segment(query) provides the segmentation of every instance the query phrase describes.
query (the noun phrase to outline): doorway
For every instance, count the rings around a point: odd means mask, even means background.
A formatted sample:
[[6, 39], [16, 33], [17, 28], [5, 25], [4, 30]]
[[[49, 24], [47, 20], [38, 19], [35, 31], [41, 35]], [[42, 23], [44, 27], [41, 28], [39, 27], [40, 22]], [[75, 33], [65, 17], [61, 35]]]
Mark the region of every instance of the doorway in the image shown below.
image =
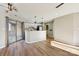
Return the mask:
[[[11, 44], [21, 40], [24, 39], [24, 34], [23, 36], [24, 32], [24, 28], [23, 26], [25, 25], [21, 22], [19, 21], [15, 21], [8, 18], [10, 17], [6, 17], [6, 38], [7, 36], [6, 42], [6, 46], [9, 46]], [[22, 27], [23, 27], [23, 28], [22, 28]]]
[[8, 25], [8, 44], [11, 44], [17, 41], [17, 26], [16, 21], [13, 21], [9, 20]]
[[49, 27], [50, 26], [46, 25], [46, 34], [47, 32], [46, 36], [48, 39], [48, 31]]

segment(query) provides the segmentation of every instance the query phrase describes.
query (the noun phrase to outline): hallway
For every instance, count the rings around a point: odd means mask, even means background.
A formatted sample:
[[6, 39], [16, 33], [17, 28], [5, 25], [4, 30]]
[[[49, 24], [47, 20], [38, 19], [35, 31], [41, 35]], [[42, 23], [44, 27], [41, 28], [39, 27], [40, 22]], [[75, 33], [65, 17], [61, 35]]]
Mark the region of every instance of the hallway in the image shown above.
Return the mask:
[[34, 43], [29, 44], [24, 42], [24, 40], [20, 40], [22, 41], [18, 41], [18, 42], [13, 44], [8, 47], [4, 48], [0, 50], [0, 56], [76, 56], [76, 55], [65, 51], [55, 47], [50, 46], [50, 43], [47, 41], [42, 41]]

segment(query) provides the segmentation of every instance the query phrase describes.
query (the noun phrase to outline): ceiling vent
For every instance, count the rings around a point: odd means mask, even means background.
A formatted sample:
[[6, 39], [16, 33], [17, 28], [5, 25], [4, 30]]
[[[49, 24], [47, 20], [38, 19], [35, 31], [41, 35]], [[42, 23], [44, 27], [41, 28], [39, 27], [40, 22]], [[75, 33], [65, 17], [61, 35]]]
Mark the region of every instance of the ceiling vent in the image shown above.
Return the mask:
[[65, 3], [62, 3], [57, 6], [55, 7], [58, 8], [64, 4]]

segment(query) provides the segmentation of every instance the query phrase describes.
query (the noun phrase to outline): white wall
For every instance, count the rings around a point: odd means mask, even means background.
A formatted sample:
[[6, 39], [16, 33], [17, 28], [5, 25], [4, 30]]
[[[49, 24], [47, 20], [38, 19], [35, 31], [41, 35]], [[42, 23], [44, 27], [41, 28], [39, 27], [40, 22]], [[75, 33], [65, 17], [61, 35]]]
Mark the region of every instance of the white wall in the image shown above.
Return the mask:
[[6, 26], [5, 21], [5, 16], [4, 15], [0, 15], [0, 48], [6, 47], [5, 46], [5, 42], [6, 36], [5, 35], [6, 31], [6, 27], [5, 24]]
[[17, 40], [23, 39], [22, 38], [22, 34], [21, 27], [21, 22], [17, 22]]
[[77, 46], [79, 46], [79, 13], [75, 13], [74, 16], [74, 44]]
[[69, 14], [71, 15], [66, 15], [59, 18], [57, 18], [54, 20], [53, 31], [54, 36], [55, 40], [61, 42], [69, 44], [73, 44], [73, 14]]
[[5, 11], [3, 7], [0, 7], [0, 48], [1, 48], [5, 47], [6, 41], [5, 43], [6, 37], [6, 22], [5, 15], [6, 15]]

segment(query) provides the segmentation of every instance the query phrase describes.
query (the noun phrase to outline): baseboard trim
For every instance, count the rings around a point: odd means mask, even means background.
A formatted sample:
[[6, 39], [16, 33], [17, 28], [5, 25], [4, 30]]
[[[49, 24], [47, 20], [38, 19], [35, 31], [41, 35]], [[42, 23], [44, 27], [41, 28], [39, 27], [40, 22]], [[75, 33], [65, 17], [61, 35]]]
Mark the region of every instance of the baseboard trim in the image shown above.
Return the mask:
[[51, 45], [53, 46], [61, 49], [69, 52], [75, 54], [79, 55], [79, 47], [74, 46], [62, 43], [54, 41], [51, 41]]
[[45, 40], [40, 40], [38, 41], [24, 41], [27, 43], [34, 43], [42, 41], [43, 41]]

